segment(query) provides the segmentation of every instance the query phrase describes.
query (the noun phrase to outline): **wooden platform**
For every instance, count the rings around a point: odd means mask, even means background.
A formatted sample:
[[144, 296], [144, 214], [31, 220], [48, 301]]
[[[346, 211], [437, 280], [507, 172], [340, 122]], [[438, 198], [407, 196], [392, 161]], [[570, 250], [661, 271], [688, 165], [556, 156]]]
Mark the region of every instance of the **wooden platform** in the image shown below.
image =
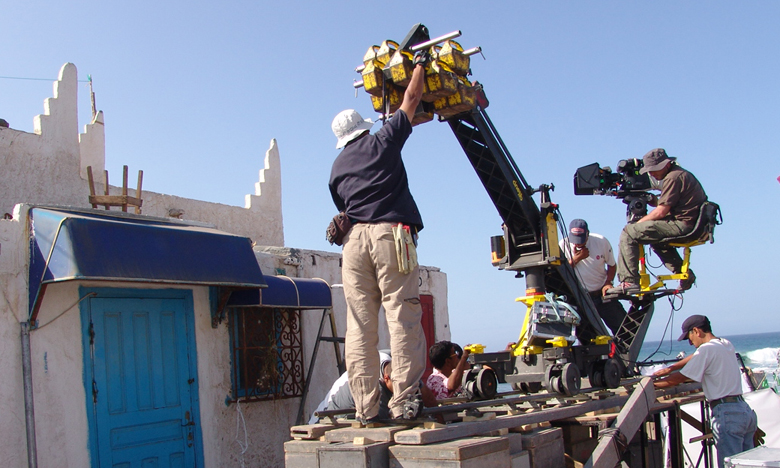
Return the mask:
[[[573, 397], [550, 394], [511, 396], [488, 401], [455, 404], [448, 407], [428, 408], [425, 412], [432, 418], [445, 413], [459, 421], [443, 424], [394, 425], [368, 428], [353, 427], [341, 419], [335, 424], [296, 426], [291, 429], [291, 436], [301, 442], [298, 446], [290, 446], [292, 458], [304, 456], [313, 461], [315, 453], [323, 452], [330, 464], [338, 465], [340, 449], [359, 467], [368, 462], [368, 447], [380, 447], [385, 443], [390, 454], [387, 459], [388, 466], [397, 467], [431, 468], [444, 466], [486, 468], [496, 462], [500, 466], [527, 466], [531, 468], [562, 466], [566, 454], [570, 466], [592, 452], [592, 456], [608, 453], [594, 444], [593, 435], [616, 425], [626, 431], [630, 440], [650, 414], [676, 407], [680, 404], [703, 400], [699, 384], [687, 384], [664, 390], [653, 390], [651, 379], [635, 379], [614, 390], [594, 389]], [[491, 449], [487, 439], [496, 439], [512, 449]], [[578, 426], [582, 434], [550, 426], [550, 420], [561, 426]], [[374, 464], [386, 460], [374, 452], [370, 452]], [[479, 448], [471, 447], [467, 441], [479, 440]], [[509, 442], [519, 435], [523, 438], [522, 444]], [[437, 447], [443, 447], [444, 452], [437, 452]], [[596, 431], [591, 433], [587, 427], [591, 427]]]

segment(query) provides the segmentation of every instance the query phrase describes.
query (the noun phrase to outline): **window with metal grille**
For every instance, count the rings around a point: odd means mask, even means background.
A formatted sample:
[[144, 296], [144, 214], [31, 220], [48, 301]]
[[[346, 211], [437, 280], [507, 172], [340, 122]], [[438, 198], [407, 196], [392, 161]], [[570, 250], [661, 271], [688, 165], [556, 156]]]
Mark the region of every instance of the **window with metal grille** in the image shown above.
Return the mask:
[[301, 333], [300, 310], [262, 307], [231, 308], [230, 318], [232, 365], [232, 400], [254, 401], [298, 397], [303, 394], [303, 351]]

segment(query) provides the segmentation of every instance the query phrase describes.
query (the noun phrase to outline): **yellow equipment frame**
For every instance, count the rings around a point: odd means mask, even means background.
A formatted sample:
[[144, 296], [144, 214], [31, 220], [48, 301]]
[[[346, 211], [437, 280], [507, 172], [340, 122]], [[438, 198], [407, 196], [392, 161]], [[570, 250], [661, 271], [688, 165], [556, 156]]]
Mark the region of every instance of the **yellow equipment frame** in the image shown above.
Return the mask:
[[685, 280], [689, 279], [691, 248], [692, 247], [704, 244], [706, 242], [699, 240], [686, 243], [669, 243], [668, 245], [676, 248], [683, 247], [683, 261], [681, 273], [674, 274], [660, 275], [656, 276], [657, 280], [654, 284], [650, 284], [650, 276], [647, 270], [645, 256], [645, 249], [644, 245], [640, 245], [640, 255], [639, 262], [640, 280], [639, 285], [642, 292], [650, 292], [661, 288], [665, 286], [664, 281], [681, 280]]

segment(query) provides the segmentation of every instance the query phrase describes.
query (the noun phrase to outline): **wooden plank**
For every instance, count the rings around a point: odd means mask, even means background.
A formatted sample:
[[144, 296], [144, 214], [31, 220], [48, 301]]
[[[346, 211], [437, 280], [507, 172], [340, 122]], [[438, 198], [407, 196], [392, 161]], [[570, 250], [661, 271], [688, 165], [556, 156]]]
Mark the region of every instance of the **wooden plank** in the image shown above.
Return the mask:
[[486, 437], [471, 437], [437, 444], [420, 446], [400, 445], [394, 445], [390, 449], [393, 458], [400, 460], [430, 460], [444, 466], [444, 461], [461, 461], [476, 458], [498, 452], [509, 452], [510, 444], [508, 438]]
[[326, 432], [345, 427], [345, 424], [314, 424], [310, 425], [292, 426], [290, 432], [291, 438], [301, 440], [316, 440], [323, 436]]
[[524, 414], [500, 416], [493, 420], [470, 422], [452, 423], [443, 428], [429, 429], [413, 429], [400, 432], [395, 435], [395, 442], [399, 444], [414, 445], [428, 444], [477, 435], [504, 428], [512, 428], [523, 425], [573, 417], [592, 411], [619, 406], [626, 402], [630, 398], [626, 395], [612, 397], [602, 400], [593, 400], [574, 405], [547, 409]]
[[[110, 194], [109, 185], [109, 181], [108, 170], [104, 170], [105, 182], [105, 186], [104, 188], [105, 196], [109, 196]], [[105, 209], [107, 210], [109, 209], [109, 205], [105, 205]]]
[[[95, 196], [95, 189], [92, 168], [92, 166], [87, 166], [88, 184], [89, 184], [90, 194], [91, 196]], [[91, 203], [93, 209], [98, 207], [95, 203]]]
[[585, 466], [596, 468], [613, 468], [619, 462], [622, 455], [616, 448], [617, 438], [622, 435], [626, 441], [630, 441], [650, 413], [656, 399], [655, 391], [651, 377], [645, 377], [638, 385], [619, 414], [614, 424], [615, 432], [602, 438]]
[[[128, 194], [127, 190], [128, 178], [128, 166], [124, 164], [123, 169], [123, 175], [122, 196], [127, 198]], [[122, 211], [125, 212], [127, 211], [127, 204], [126, 202], [122, 205]]]
[[120, 195], [116, 196], [108, 195], [97, 195], [93, 196], [89, 196], [89, 202], [93, 204], [98, 204], [107, 206], [125, 206], [129, 205], [136, 206], [141, 206], [142, 202], [141, 200], [135, 197]]
[[143, 175], [143, 171], [139, 169], [138, 176], [136, 192], [136, 197], [140, 202], [136, 205], [135, 212], [137, 214], [141, 214], [142, 187]]
[[383, 426], [385, 427], [363, 428], [358, 428], [346, 427], [336, 430], [330, 431], [325, 434], [325, 440], [330, 443], [341, 442], [353, 442], [356, 437], [364, 437], [372, 440], [376, 442], [391, 442], [395, 433], [405, 430], [408, 426]]
[[705, 433], [704, 427], [703, 423], [699, 421], [694, 417], [681, 409], [680, 412], [680, 416], [682, 420], [691, 426], [699, 432], [703, 434]]
[[[391, 426], [397, 443], [413, 445], [449, 440], [476, 435], [504, 428], [512, 429], [520, 426], [542, 423], [552, 420], [563, 420], [575, 417], [582, 423], [613, 420], [618, 416], [614, 413], [600, 416], [581, 416], [586, 413], [622, 405], [629, 397], [625, 394], [617, 396], [613, 394], [605, 398], [564, 407], [533, 410], [529, 412], [498, 417], [494, 420], [468, 423], [456, 423], [445, 425], [427, 424], [425, 430], [419, 429], [401, 431], [408, 428], [401, 426]], [[704, 398], [699, 383], [691, 383], [657, 391], [658, 396], [671, 399], [655, 403], [652, 411], [664, 411], [666, 406], [672, 406], [677, 402], [687, 402], [698, 401]], [[295, 426], [291, 427], [291, 437], [297, 439], [318, 439], [326, 433], [335, 429], [343, 429], [350, 424], [316, 424], [312, 425]], [[362, 436], [373, 438], [377, 436], [365, 433], [368, 429], [355, 429], [351, 436], [333, 436], [344, 442], [351, 441], [355, 437]], [[544, 395], [534, 395], [529, 397], [522, 397], [523, 400], [552, 398]], [[464, 425], [469, 425], [469, 429], [460, 429]], [[472, 406], [480, 403], [476, 401]], [[695, 394], [689, 392], [700, 392]]]

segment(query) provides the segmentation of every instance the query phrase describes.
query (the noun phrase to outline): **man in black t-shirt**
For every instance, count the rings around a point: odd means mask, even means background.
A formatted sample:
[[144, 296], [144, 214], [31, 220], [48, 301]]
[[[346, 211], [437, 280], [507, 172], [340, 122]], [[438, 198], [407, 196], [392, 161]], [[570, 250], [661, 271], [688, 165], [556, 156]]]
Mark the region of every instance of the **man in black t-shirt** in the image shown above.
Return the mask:
[[345, 354], [350, 390], [355, 402], [356, 419], [364, 423], [376, 418], [379, 411], [380, 391], [376, 384], [380, 371], [377, 349], [380, 306], [384, 307], [394, 365], [393, 382], [393, 397], [389, 403], [391, 418], [410, 417], [410, 410], [422, 409], [419, 383], [426, 366], [425, 340], [421, 323], [422, 311], [419, 298], [419, 271], [417, 266], [407, 273], [400, 272], [393, 231], [394, 225], [403, 224], [415, 235], [423, 228], [422, 219], [409, 189], [407, 175], [400, 153], [412, 130], [411, 121], [423, 93], [425, 56], [415, 57], [414, 70], [399, 110], [374, 135], [368, 134], [373, 122], [363, 119], [354, 109], [345, 110], [335, 117], [331, 127], [338, 139], [337, 148], [345, 147], [333, 163], [329, 186], [337, 210], [345, 212], [354, 225], [343, 239], [342, 278], [347, 306], [347, 324]]

